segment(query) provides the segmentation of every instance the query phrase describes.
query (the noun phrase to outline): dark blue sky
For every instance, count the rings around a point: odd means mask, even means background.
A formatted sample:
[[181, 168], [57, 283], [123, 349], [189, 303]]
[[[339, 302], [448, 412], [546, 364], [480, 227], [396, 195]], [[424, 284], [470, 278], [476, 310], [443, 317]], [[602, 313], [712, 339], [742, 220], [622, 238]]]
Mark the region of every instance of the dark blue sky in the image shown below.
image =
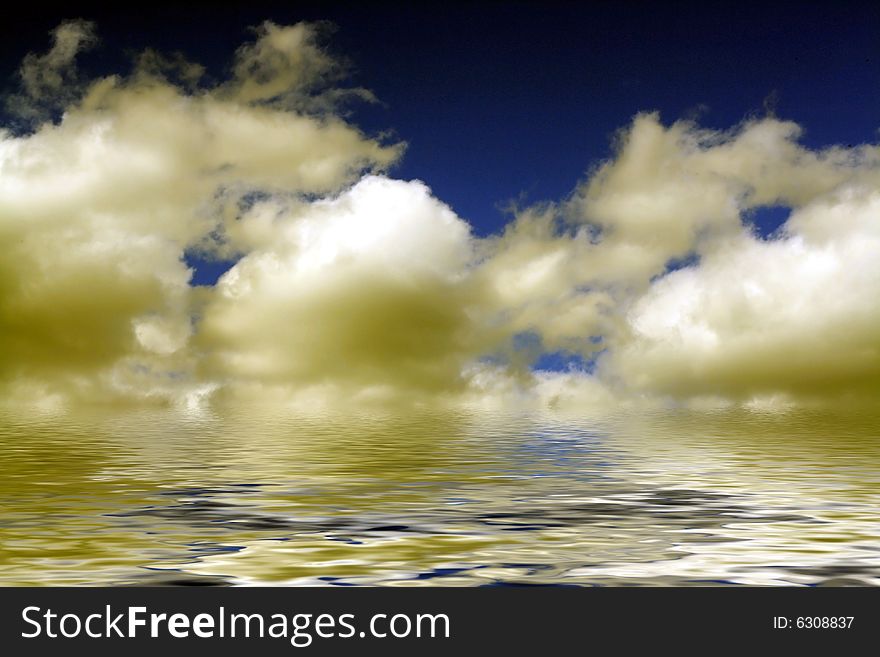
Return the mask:
[[96, 19], [103, 46], [81, 60], [94, 73], [118, 71], [132, 52], [148, 46], [182, 51], [220, 76], [235, 47], [248, 38], [247, 27], [267, 19], [282, 23], [326, 18], [339, 26], [330, 47], [354, 63], [353, 83], [374, 90], [382, 105], [354, 107], [353, 120], [370, 132], [390, 129], [410, 147], [394, 176], [421, 179], [483, 234], [495, 231], [507, 220], [498, 207], [515, 198], [532, 202], [566, 195], [591, 166], [608, 155], [611, 136], [640, 110], [659, 110], [664, 121], [696, 116], [705, 126], [725, 128], [762, 111], [771, 96], [778, 116], [797, 121], [807, 129], [804, 141], [811, 145], [877, 141], [880, 124], [880, 9], [861, 3], [732, 4], [706, 3], [442, 3], [263, 3], [256, 1], [240, 5], [182, 3], [166, 8], [152, 4], [115, 11], [86, 3], [62, 12], [29, 4], [8, 26], [0, 47], [1, 74], [9, 79], [24, 52], [47, 48], [47, 32], [63, 18]]

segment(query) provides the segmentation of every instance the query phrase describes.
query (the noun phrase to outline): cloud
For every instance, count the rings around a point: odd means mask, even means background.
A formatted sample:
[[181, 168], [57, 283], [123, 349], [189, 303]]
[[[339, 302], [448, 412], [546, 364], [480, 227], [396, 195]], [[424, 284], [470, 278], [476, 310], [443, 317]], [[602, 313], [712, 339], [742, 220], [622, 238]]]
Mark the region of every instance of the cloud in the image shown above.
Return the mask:
[[236, 53], [232, 79], [223, 87], [224, 92], [242, 102], [294, 109], [322, 112], [334, 109], [342, 101], [352, 98], [369, 101], [376, 100], [370, 91], [362, 88], [344, 88], [339, 85], [346, 77], [349, 68], [346, 61], [330, 54], [322, 47], [322, 42], [333, 29], [332, 25], [324, 23], [302, 23], [292, 26], [279, 26], [267, 21], [254, 30], [258, 37], [256, 41], [241, 46]]
[[[81, 100], [68, 105], [59, 123], [44, 122], [25, 135], [0, 134], [0, 285], [0, 383], [16, 388], [45, 387], [94, 397], [175, 388], [193, 367], [187, 346], [193, 331], [193, 293], [183, 255], [189, 249], [233, 251], [238, 248], [228, 236], [249, 194], [260, 193], [294, 196], [331, 194], [359, 177], [364, 170], [381, 170], [396, 160], [401, 146], [379, 144], [331, 113], [317, 116], [232, 96], [224, 85], [188, 92], [149, 68], [140, 68], [127, 78], [109, 77], [91, 82]], [[63, 68], [87, 33], [80, 23], [78, 32], [66, 24], [55, 32], [55, 46], [45, 58]], [[309, 52], [276, 65], [276, 74], [285, 75], [292, 90], [296, 88], [296, 74], [283, 71], [313, 57], [315, 45], [307, 40]], [[69, 94], [63, 77], [38, 87], [43, 100], [66, 99]], [[303, 26], [271, 29], [274, 38], [290, 30], [302, 35], [311, 28]], [[238, 71], [236, 84], [244, 83], [245, 71]]]
[[[665, 126], [656, 114], [640, 114], [616, 137], [615, 148], [565, 199], [517, 209], [501, 234], [482, 239], [422, 182], [393, 180], [383, 173], [401, 156], [403, 146], [367, 137], [342, 116], [341, 101], [370, 94], [344, 87], [346, 66], [322, 47], [322, 28], [307, 24], [285, 27], [265, 23], [235, 54], [230, 79], [209, 86], [198, 63], [152, 51], [142, 54], [131, 75], [81, 82], [71, 66], [77, 51], [94, 39], [91, 26], [74, 22], [58, 29], [49, 54], [27, 58], [21, 76], [25, 97], [65, 109], [22, 134], [0, 133], [0, 386], [8, 399], [199, 403], [261, 400], [309, 407], [363, 403], [545, 407], [598, 415], [627, 407], [873, 403], [880, 386], [880, 151], [875, 145], [815, 150], [800, 145], [800, 126], [773, 118], [752, 119], [723, 132], [682, 121]], [[191, 286], [186, 253], [236, 261], [215, 287]], [[791, 207], [791, 216], [773, 238], [761, 237], [750, 223], [762, 206]], [[548, 354], [571, 364], [564, 373], [536, 370]]]
[[609, 371], [628, 387], [678, 396], [714, 395], [741, 401], [770, 396], [818, 401], [859, 396], [871, 400], [880, 390], [880, 239], [880, 190], [846, 188], [799, 208], [788, 221], [785, 237], [765, 242], [746, 233], [706, 253], [700, 265], [668, 274], [636, 301], [628, 317], [629, 329], [607, 362]]
[[[505, 309], [517, 329], [539, 335], [548, 349], [567, 350], [595, 361], [595, 371], [541, 376], [534, 382], [543, 399], [576, 406], [613, 393], [617, 405], [636, 401], [693, 404], [710, 398], [719, 403], [821, 403], [851, 399], [869, 400], [880, 387], [880, 280], [877, 255], [880, 226], [880, 150], [874, 145], [813, 151], [798, 144], [799, 126], [769, 118], [752, 120], [728, 131], [709, 131], [685, 121], [664, 127], [655, 114], [640, 115], [618, 138], [617, 152], [561, 203], [522, 210], [493, 247], [486, 271], [503, 296]], [[789, 206], [794, 212], [776, 239], [764, 240], [751, 228], [750, 217], [759, 207], [773, 205]]]
[[94, 46], [97, 41], [94, 23], [82, 20], [74, 20], [61, 23], [52, 33], [53, 44], [49, 51], [42, 55], [31, 53], [25, 57], [19, 70], [22, 92], [9, 98], [7, 105], [11, 111], [27, 120], [43, 119], [50, 116], [51, 112], [61, 110], [69, 103], [75, 99], [81, 90], [81, 84], [75, 64], [75, 58], [81, 52]]
[[463, 366], [480, 354], [480, 328], [476, 316], [484, 302], [470, 270], [473, 242], [468, 225], [435, 198], [424, 184], [370, 176], [336, 197], [291, 206], [271, 200], [253, 206], [237, 227], [239, 239], [251, 245], [247, 255], [222, 277], [202, 313], [197, 347], [205, 353], [206, 374], [241, 390], [250, 387], [265, 396], [267, 387], [291, 399], [318, 389], [341, 398], [364, 397], [383, 398], [416, 393], [445, 394], [463, 387]]

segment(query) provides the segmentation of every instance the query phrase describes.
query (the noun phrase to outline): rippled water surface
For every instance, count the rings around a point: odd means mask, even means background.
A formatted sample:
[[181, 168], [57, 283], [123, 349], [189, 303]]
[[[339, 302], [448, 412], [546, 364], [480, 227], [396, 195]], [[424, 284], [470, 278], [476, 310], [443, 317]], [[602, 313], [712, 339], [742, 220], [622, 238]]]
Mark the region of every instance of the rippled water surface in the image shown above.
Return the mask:
[[880, 443], [877, 418], [802, 414], [670, 413], [596, 421], [431, 413], [396, 416], [308, 417], [229, 414], [225, 416], [152, 411], [28, 417], [6, 414], [0, 416], [0, 584], [165, 584], [436, 585], [560, 584], [577, 585], [835, 585], [880, 583]]

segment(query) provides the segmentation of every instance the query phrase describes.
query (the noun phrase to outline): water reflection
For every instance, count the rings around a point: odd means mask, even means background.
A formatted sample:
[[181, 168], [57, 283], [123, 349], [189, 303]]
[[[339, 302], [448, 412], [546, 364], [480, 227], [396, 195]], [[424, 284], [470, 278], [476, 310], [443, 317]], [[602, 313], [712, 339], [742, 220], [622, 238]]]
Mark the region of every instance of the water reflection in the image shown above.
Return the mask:
[[463, 413], [289, 417], [252, 413], [186, 415], [155, 411], [0, 418], [0, 496], [0, 584], [309, 584], [313, 585], [686, 584], [880, 584], [880, 442], [876, 418], [823, 414], [667, 413], [582, 422], [550, 417], [505, 417]]

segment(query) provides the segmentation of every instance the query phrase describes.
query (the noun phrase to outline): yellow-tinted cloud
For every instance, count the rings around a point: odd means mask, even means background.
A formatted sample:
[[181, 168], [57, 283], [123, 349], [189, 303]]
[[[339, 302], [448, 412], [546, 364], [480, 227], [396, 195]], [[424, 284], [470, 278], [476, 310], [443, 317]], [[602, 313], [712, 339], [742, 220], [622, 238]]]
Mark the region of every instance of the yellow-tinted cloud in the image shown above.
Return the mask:
[[[595, 374], [540, 375], [535, 388], [545, 400], [576, 406], [614, 395], [614, 404], [670, 400], [680, 403], [763, 403], [811, 403], [852, 398], [868, 401], [880, 390], [880, 205], [880, 148], [869, 146], [812, 151], [797, 144], [799, 126], [773, 119], [754, 120], [727, 132], [707, 131], [687, 122], [664, 127], [656, 115], [640, 115], [619, 139], [618, 152], [563, 203], [523, 211], [495, 244], [487, 267], [518, 330], [540, 334], [549, 348], [597, 358]], [[756, 207], [786, 205], [794, 210], [780, 235], [766, 241], [750, 230], [749, 219]], [[669, 272], [670, 263], [690, 258], [693, 265]], [[601, 340], [582, 344], [587, 335], [601, 336]]]
[[324, 112], [333, 109], [338, 102], [350, 97], [370, 101], [375, 98], [368, 90], [360, 88], [345, 88], [338, 85], [345, 79], [347, 67], [345, 62], [325, 51], [320, 40], [331, 28], [326, 24], [302, 23], [292, 26], [279, 26], [267, 21], [255, 30], [258, 37], [255, 42], [244, 45], [237, 50], [232, 78], [223, 88], [224, 93], [244, 103], [269, 105], [288, 109]]
[[[193, 328], [190, 272], [181, 259], [188, 248], [234, 247], [225, 236], [243, 196], [255, 190], [289, 195], [330, 193], [357, 178], [364, 169], [381, 169], [396, 160], [401, 148], [379, 144], [332, 114], [315, 115], [251, 102], [219, 86], [188, 93], [150, 70], [138, 69], [130, 78], [104, 78], [91, 84], [81, 101], [68, 106], [60, 123], [45, 122], [28, 135], [0, 134], [0, 291], [0, 382], [17, 388], [35, 385], [90, 395], [174, 388], [192, 364], [186, 349]], [[261, 39], [284, 37], [288, 29], [299, 36], [286, 45], [294, 51], [301, 43], [306, 50], [274, 65], [272, 72], [295, 94], [299, 78], [284, 66], [310, 68], [312, 57], [324, 57], [306, 37], [309, 26], [267, 28]], [[53, 62], [66, 30], [61, 27], [48, 57]], [[236, 84], [243, 84], [246, 71], [238, 70]], [[311, 72], [305, 81], [311, 87], [318, 83]]]
[[96, 44], [95, 27], [93, 23], [81, 20], [63, 22], [52, 32], [53, 44], [49, 51], [41, 55], [30, 53], [25, 57], [19, 70], [22, 92], [9, 97], [6, 104], [11, 111], [28, 121], [44, 119], [54, 111], [63, 110], [67, 104], [74, 100], [82, 89], [75, 64], [76, 55]]
[[[848, 399], [869, 404], [880, 387], [880, 149], [873, 146], [811, 150], [798, 144], [799, 126], [770, 118], [750, 121], [727, 132], [708, 131], [686, 121], [664, 126], [655, 114], [640, 115], [619, 135], [616, 152], [565, 200], [519, 210], [503, 233], [482, 240], [422, 183], [391, 180], [381, 174], [402, 151], [361, 134], [334, 110], [340, 99], [370, 94], [341, 87], [344, 68], [321, 47], [314, 25], [281, 27], [266, 23], [236, 55], [231, 80], [204, 88], [199, 65], [150, 51], [141, 56], [132, 76], [97, 80], [81, 90], [71, 67], [77, 50], [93, 38], [83, 23], [58, 29], [54, 48], [40, 60], [64, 73], [27, 86], [27, 61], [21, 75], [30, 101], [66, 103], [63, 117], [20, 136], [3, 132], [0, 145], [0, 386], [7, 397], [182, 402], [261, 400], [307, 405], [363, 402], [540, 406], [594, 413], [629, 405], [813, 404]], [[192, 287], [183, 254], [191, 251], [239, 259], [214, 287]], [[770, 240], [756, 235], [748, 222], [758, 207], [779, 204], [793, 209], [782, 231]], [[537, 358], [558, 351], [590, 364], [561, 373], [531, 371]]]
[[476, 316], [483, 302], [469, 270], [472, 245], [469, 227], [419, 183], [369, 176], [338, 197], [290, 207], [272, 200], [255, 206], [239, 222], [237, 237], [252, 246], [247, 255], [222, 277], [202, 313], [197, 344], [204, 354], [207, 375], [241, 391], [250, 388], [265, 396], [267, 388], [291, 398], [319, 390], [348, 400], [353, 397], [384, 398], [417, 393], [445, 394], [461, 388], [463, 367], [480, 353], [480, 329]]
[[715, 395], [745, 401], [764, 395], [836, 401], [856, 394], [873, 400], [880, 388], [880, 190], [863, 188], [846, 188], [799, 208], [789, 220], [785, 237], [763, 242], [746, 233], [707, 252], [700, 265], [674, 272], [654, 284], [634, 305], [628, 318], [630, 329], [608, 360], [609, 370], [629, 387], [681, 396]]

